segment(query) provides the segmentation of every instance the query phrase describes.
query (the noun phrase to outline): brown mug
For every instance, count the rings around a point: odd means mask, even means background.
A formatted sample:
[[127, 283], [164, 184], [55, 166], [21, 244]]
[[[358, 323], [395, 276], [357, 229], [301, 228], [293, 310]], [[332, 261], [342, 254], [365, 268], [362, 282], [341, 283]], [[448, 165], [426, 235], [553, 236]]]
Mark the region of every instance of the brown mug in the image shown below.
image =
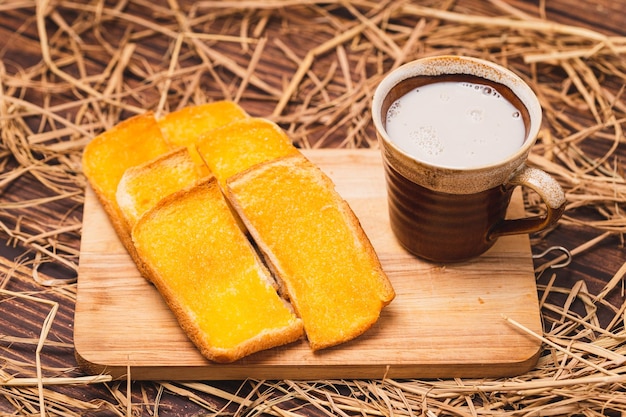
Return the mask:
[[[399, 242], [414, 255], [436, 262], [452, 262], [465, 260], [478, 256], [490, 248], [500, 236], [536, 232], [554, 225], [562, 215], [566, 202], [563, 190], [555, 179], [542, 170], [527, 166], [525, 162], [538, 134], [542, 116], [540, 103], [530, 87], [512, 71], [491, 62], [475, 58], [455, 56], [435, 56], [421, 59], [408, 63], [392, 71], [381, 81], [373, 96], [372, 115], [381, 147], [387, 185], [390, 225]], [[431, 101], [436, 93], [450, 101], [444, 86], [436, 83], [446, 83], [445, 88], [456, 88], [457, 84], [492, 92], [514, 109], [520, 119], [519, 140], [508, 153], [494, 159], [495, 147], [474, 145], [477, 136], [470, 128], [456, 127], [454, 142], [475, 152], [483, 151], [489, 153], [492, 160], [464, 166], [462, 162], [431, 160], [425, 157], [426, 151], [414, 147], [427, 146], [432, 155], [451, 146], [446, 142], [436, 142], [415, 139], [415, 131], [396, 129], [393, 137], [389, 133], [388, 118], [390, 109], [398, 99], [431, 85]], [[518, 186], [529, 187], [539, 195], [546, 207], [545, 215], [514, 219], [505, 219], [513, 190]], [[432, 116], [446, 126], [429, 126], [425, 131], [432, 133], [456, 125], [460, 116], [452, 111]], [[403, 110], [418, 123], [419, 117], [438, 108], [430, 101], [410, 107], [405, 100]], [[463, 101], [469, 99], [452, 97], [470, 108], [474, 104]], [[413, 136], [411, 144], [406, 146], [406, 137], [409, 133]], [[488, 105], [502, 108], [495, 101]], [[510, 140], [505, 134], [500, 140]], [[487, 124], [487, 129], [496, 129]]]

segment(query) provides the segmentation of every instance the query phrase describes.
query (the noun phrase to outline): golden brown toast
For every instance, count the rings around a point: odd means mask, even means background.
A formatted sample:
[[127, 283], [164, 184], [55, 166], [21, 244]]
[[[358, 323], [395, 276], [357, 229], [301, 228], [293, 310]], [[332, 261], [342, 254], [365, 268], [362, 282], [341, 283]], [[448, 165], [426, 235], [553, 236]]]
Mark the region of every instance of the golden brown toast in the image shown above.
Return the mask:
[[120, 123], [96, 137], [85, 147], [82, 159], [83, 171], [110, 219], [120, 239], [131, 255], [134, 257], [134, 250], [130, 237], [130, 230], [125, 222], [116, 200], [117, 186], [125, 171], [129, 168], [146, 162], [169, 151], [170, 147], [162, 135], [152, 111], [144, 114], [135, 116]]
[[238, 105], [231, 101], [218, 101], [199, 105], [185, 107], [170, 113], [159, 119], [158, 123], [165, 138], [170, 144], [177, 146], [184, 146], [188, 147], [192, 158], [200, 167], [204, 168], [205, 166], [194, 146], [200, 137], [208, 132], [237, 120], [243, 119], [248, 117], [247, 113]]
[[128, 168], [119, 182], [116, 194], [116, 201], [130, 229], [143, 214], [153, 207], [164, 197], [189, 186], [201, 179], [204, 175], [191, 157], [187, 147], [179, 147], [179, 148], [140, 165]]
[[318, 168], [300, 154], [257, 165], [227, 181], [226, 194], [256, 242], [304, 325], [311, 349], [316, 350], [339, 344], [354, 338], [363, 333], [376, 322], [383, 307], [393, 300], [395, 293], [381, 266], [372, 246], [351, 209], [335, 190], [332, 181]]
[[238, 105], [231, 101], [218, 101], [209, 103], [185, 107], [167, 114], [157, 121], [167, 141], [174, 145], [181, 146], [190, 146], [194, 144], [200, 136], [212, 130], [240, 119], [248, 117], [247, 113]]
[[239, 120], [211, 131], [201, 137], [196, 144], [197, 150], [209, 169], [217, 178], [222, 187], [228, 178], [247, 169], [253, 165], [284, 156], [298, 154], [299, 152], [293, 145], [290, 139], [280, 127], [268, 120], [260, 118], [250, 118]]
[[217, 362], [231, 362], [254, 352], [295, 341], [302, 336], [302, 324], [276, 292], [271, 276], [238, 226], [222, 194], [215, 178], [210, 177], [191, 187], [165, 197], [152, 209], [139, 219], [132, 231], [133, 240], [149, 277], [164, 298], [185, 332], [206, 358]]

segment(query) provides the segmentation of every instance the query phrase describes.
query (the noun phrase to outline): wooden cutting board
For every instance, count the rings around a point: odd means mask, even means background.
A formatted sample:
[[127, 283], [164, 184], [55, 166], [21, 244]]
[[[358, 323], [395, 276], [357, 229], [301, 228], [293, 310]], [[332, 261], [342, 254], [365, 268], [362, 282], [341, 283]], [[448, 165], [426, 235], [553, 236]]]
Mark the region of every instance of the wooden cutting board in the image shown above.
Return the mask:
[[[410, 378], [485, 377], [512, 376], [526, 372], [536, 364], [541, 348], [540, 341], [510, 321], [517, 323], [536, 333], [542, 332], [535, 279], [528, 236], [502, 237], [490, 251], [478, 258], [464, 263], [441, 265], [422, 261], [405, 252], [396, 241], [388, 225], [384, 176], [379, 152], [371, 150], [327, 150], [305, 151], [308, 157], [322, 168], [334, 181], [340, 194], [349, 202], [373, 244], [397, 294], [396, 298], [383, 312], [377, 324], [360, 337], [348, 343], [313, 354], [304, 340], [258, 353], [231, 364], [213, 364], [204, 359], [182, 332], [155, 288], [142, 278], [118, 239], [91, 188], [86, 193], [75, 319], [75, 344], [77, 359], [88, 372], [109, 374], [122, 379], [130, 368], [131, 379], [197, 380], [258, 379]], [[523, 216], [522, 194], [516, 193], [510, 211], [511, 216]]]

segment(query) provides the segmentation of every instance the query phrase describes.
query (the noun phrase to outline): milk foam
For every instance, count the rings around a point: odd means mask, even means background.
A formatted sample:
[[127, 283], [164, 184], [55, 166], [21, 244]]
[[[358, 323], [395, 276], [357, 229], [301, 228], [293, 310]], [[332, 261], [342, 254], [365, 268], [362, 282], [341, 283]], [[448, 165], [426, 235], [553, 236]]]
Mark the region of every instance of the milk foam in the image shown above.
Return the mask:
[[386, 117], [386, 131], [393, 142], [401, 149], [415, 158], [435, 165], [453, 168], [470, 168], [495, 163], [508, 157], [521, 147], [525, 139], [525, 127], [519, 110], [491, 86], [467, 82], [437, 82], [422, 86], [409, 92], [394, 102], [388, 110]]

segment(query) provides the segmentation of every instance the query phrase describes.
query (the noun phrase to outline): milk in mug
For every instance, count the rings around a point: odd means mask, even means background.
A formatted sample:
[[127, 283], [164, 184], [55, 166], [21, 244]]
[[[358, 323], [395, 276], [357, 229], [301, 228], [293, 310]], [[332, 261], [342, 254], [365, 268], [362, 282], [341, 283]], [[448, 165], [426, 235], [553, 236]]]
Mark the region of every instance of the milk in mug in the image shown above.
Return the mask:
[[522, 145], [526, 136], [525, 126], [521, 112], [493, 86], [472, 81], [460, 81], [433, 82], [414, 88], [393, 102], [387, 112], [385, 129], [396, 146], [413, 157], [434, 165], [451, 168], [473, 168], [499, 162], [516, 152]]

